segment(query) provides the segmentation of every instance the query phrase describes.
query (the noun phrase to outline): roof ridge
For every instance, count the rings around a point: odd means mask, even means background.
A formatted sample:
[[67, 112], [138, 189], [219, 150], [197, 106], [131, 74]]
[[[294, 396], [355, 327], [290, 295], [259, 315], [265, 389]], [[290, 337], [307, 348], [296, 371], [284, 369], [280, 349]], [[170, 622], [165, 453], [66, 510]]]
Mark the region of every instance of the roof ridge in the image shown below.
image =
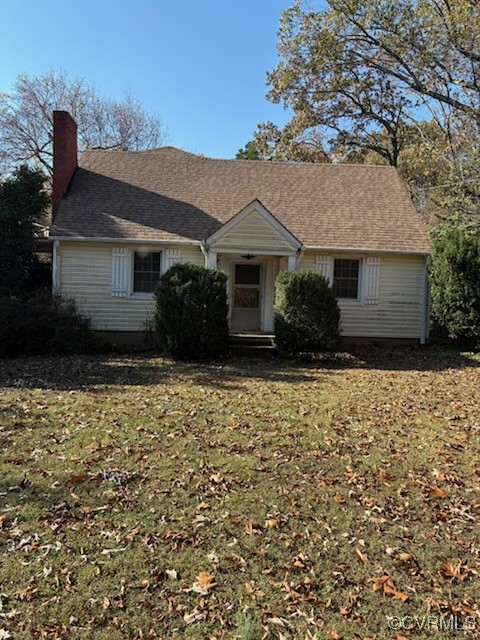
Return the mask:
[[148, 149], [136, 150], [89, 148], [85, 149], [83, 153], [98, 152], [111, 154], [134, 155], [148, 154], [157, 152], [170, 151], [188, 156], [195, 160], [222, 163], [234, 163], [251, 164], [257, 166], [260, 164], [269, 164], [273, 166], [292, 166], [296, 167], [300, 166], [345, 167], [350, 167], [384, 169], [393, 169], [397, 172], [397, 168], [390, 165], [341, 162], [314, 162], [283, 160], [278, 161], [270, 160], [257, 160], [234, 158], [214, 158], [185, 150], [171, 145]]

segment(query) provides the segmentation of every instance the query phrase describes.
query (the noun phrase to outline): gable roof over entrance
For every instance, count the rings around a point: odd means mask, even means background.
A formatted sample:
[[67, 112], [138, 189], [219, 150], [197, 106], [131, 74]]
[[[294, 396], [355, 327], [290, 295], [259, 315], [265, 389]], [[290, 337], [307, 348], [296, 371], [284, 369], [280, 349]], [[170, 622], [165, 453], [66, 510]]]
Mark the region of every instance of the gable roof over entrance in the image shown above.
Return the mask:
[[118, 239], [160, 242], [201, 242], [212, 236], [242, 210], [246, 203], [258, 200], [263, 206], [289, 234], [306, 247], [340, 249], [345, 248], [423, 253], [430, 252], [428, 232], [415, 209], [395, 169], [387, 166], [289, 163], [261, 161], [217, 160], [202, 157], [168, 147], [161, 149], [137, 152], [90, 150], [83, 154], [67, 193], [60, 206], [50, 236], [63, 238]]
[[236, 250], [260, 252], [266, 250], [278, 252], [294, 252], [302, 247], [302, 243], [289, 232], [258, 200], [254, 200], [226, 223], [206, 240], [206, 245], [214, 249], [232, 251]]

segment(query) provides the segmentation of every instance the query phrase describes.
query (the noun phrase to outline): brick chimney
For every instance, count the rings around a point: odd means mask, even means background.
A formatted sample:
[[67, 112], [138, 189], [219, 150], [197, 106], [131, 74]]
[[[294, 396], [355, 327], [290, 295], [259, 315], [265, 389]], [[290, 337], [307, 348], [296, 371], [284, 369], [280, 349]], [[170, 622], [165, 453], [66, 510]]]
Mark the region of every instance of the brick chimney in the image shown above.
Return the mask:
[[53, 111], [53, 179], [52, 202], [52, 219], [54, 219], [78, 163], [77, 148], [77, 125], [75, 121], [69, 113], [65, 111]]

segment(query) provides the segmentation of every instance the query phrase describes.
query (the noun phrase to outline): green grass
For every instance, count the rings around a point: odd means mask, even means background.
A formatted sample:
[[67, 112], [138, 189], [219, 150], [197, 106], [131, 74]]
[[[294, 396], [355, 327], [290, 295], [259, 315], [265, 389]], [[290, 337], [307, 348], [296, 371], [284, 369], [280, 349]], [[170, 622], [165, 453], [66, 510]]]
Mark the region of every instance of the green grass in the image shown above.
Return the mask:
[[[457, 616], [459, 623], [474, 615], [476, 629], [469, 637], [480, 637], [479, 600], [480, 438], [480, 357], [429, 349], [373, 350], [303, 363], [234, 361], [221, 364], [176, 364], [165, 359], [92, 357], [6, 360], [0, 363], [0, 638], [64, 638], [75, 639], [194, 638], [254, 640], [280, 638], [396, 638], [387, 621], [391, 616]], [[427, 629], [401, 632], [415, 638], [447, 637], [448, 633]], [[213, 585], [203, 589], [195, 582], [202, 571], [210, 574]], [[391, 582], [372, 582], [387, 575]]]

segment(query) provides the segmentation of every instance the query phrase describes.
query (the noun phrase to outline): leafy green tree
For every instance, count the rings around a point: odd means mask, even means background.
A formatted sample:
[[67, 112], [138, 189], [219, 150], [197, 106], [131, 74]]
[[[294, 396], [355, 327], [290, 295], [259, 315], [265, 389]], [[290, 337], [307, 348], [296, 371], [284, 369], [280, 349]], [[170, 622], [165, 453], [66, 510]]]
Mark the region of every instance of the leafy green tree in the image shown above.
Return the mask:
[[385, 162], [396, 166], [409, 136], [408, 126], [425, 118], [429, 111], [444, 130], [446, 135], [453, 114], [469, 120], [477, 129], [480, 125], [480, 4], [475, 0], [401, 0], [330, 0], [326, 9], [317, 9], [298, 0], [282, 13], [277, 47], [281, 61], [267, 77], [271, 88], [268, 97], [275, 102], [281, 102], [295, 114], [286, 129], [294, 130], [299, 137], [313, 131], [327, 140], [329, 148], [338, 160], [351, 151], [372, 151]]
[[44, 188], [46, 178], [44, 174], [39, 171], [30, 169], [26, 166], [22, 166], [14, 172], [12, 177], [4, 181], [0, 186], [0, 296], [22, 296], [31, 291], [34, 285], [35, 274], [38, 270], [38, 262], [34, 252], [35, 244], [35, 224], [45, 215], [49, 202], [49, 197]]
[[331, 162], [331, 158], [325, 149], [325, 141], [317, 130], [306, 130], [301, 127], [297, 119], [290, 122], [281, 130], [273, 123], [269, 121], [258, 125], [252, 141], [262, 158], [277, 161], [300, 162]]
[[246, 160], [261, 160], [262, 158], [259, 151], [256, 147], [253, 141], [248, 141], [245, 147], [240, 149], [235, 156], [235, 159]]
[[444, 329], [451, 338], [459, 339], [474, 344], [480, 345], [480, 237], [477, 230], [467, 229], [451, 221], [438, 226], [432, 231], [433, 255], [431, 275], [432, 289], [432, 316], [438, 326]]
[[460, 162], [455, 164], [446, 178], [438, 186], [434, 191], [434, 198], [439, 210], [437, 216], [444, 220], [450, 217], [454, 220], [458, 219], [466, 228], [476, 230], [476, 234], [480, 233], [480, 149], [476, 148], [462, 157]]

